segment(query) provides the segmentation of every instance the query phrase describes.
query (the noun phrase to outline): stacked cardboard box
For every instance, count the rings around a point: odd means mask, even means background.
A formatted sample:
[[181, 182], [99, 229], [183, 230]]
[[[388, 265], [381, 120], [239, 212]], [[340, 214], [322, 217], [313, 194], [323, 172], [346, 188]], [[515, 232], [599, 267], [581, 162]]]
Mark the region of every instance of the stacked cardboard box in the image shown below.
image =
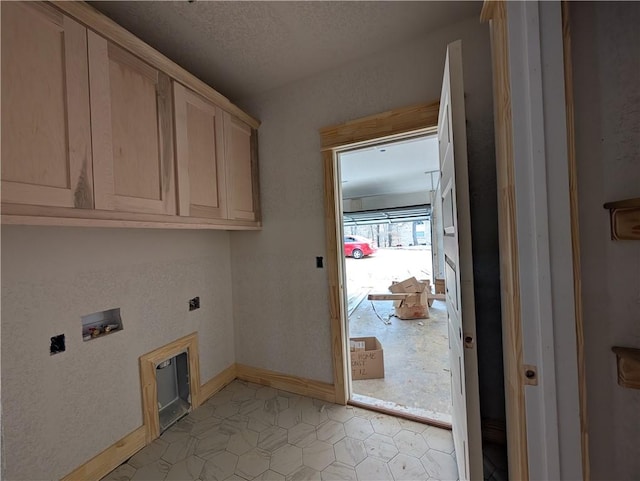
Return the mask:
[[388, 289], [395, 294], [408, 294], [402, 299], [394, 300], [394, 306], [395, 314], [398, 318], [406, 320], [409, 319], [416, 319], [429, 318], [428, 295], [430, 292], [430, 285], [427, 289], [427, 282], [419, 281], [414, 276], [399, 282], [394, 282]]

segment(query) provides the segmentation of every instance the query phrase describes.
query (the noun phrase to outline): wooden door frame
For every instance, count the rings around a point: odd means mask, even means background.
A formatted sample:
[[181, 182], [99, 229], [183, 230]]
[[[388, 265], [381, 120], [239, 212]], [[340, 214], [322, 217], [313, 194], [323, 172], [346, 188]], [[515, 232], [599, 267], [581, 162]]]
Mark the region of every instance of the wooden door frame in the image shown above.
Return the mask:
[[505, 401], [509, 479], [529, 480], [526, 411], [524, 392], [524, 377], [521, 371], [523, 365], [519, 265], [515, 195], [514, 163], [512, 142], [511, 93], [508, 67], [509, 57], [505, 2], [500, 1], [485, 1], [481, 15], [481, 21], [491, 22], [490, 28], [492, 55], [496, 166], [499, 231], [500, 265]]
[[333, 364], [333, 374], [336, 403], [344, 404], [348, 402], [347, 381], [348, 383], [346, 340], [348, 334], [345, 327], [346, 311], [344, 300], [344, 291], [342, 265], [340, 261], [342, 252], [341, 225], [338, 218], [341, 214], [341, 202], [337, 174], [337, 153], [346, 148], [365, 145], [372, 142], [389, 141], [412, 134], [429, 133], [437, 129], [439, 101], [435, 101], [392, 110], [341, 124], [320, 129], [321, 146], [324, 170], [324, 196], [327, 269], [329, 292], [330, 326]]
[[[527, 480], [530, 476], [558, 478], [559, 472], [572, 471], [571, 478], [581, 469], [581, 479], [589, 480], [589, 465], [580, 266], [577, 192], [571, 60], [571, 44], [568, 19], [569, 5], [563, 0], [562, 5], [512, 4], [499, 0], [485, 0], [480, 20], [490, 21], [494, 84], [494, 95], [500, 222], [506, 220], [509, 225], [500, 226], [501, 270], [509, 474], [509, 478]], [[545, 168], [549, 177], [566, 178], [568, 197], [563, 198], [558, 185], [548, 186], [541, 172]], [[524, 239], [525, 249], [518, 250], [518, 223], [537, 240], [533, 243]], [[553, 262], [552, 243], [557, 256], [571, 258], [570, 264], [551, 270]], [[549, 344], [561, 342], [566, 354], [559, 365]], [[559, 296], [558, 288], [570, 282], [573, 288], [572, 296], [563, 291]], [[579, 420], [569, 419], [565, 414], [579, 407]], [[537, 257], [536, 264], [541, 272], [530, 272], [531, 257]], [[556, 324], [564, 326], [559, 342], [554, 332]], [[571, 316], [576, 321], [573, 340], [568, 322]], [[556, 215], [555, 223], [548, 215], [547, 201]], [[524, 376], [529, 368], [535, 373], [533, 382]], [[516, 170], [531, 169], [527, 175], [518, 177]], [[538, 194], [531, 201], [532, 183], [537, 187]], [[558, 96], [559, 86], [564, 87], [564, 103]], [[536, 299], [532, 299], [531, 286], [538, 290]], [[574, 353], [576, 361], [575, 367], [568, 360]], [[559, 415], [562, 419], [563, 433], [559, 433]], [[540, 105], [545, 107], [546, 117], [540, 115]], [[524, 71], [531, 72], [527, 79], [520, 78]], [[543, 49], [546, 54], [544, 65], [540, 60]], [[550, 307], [550, 298], [560, 306]], [[566, 117], [562, 134], [561, 117]], [[534, 422], [527, 430], [527, 419]], [[525, 267], [520, 273], [519, 262]], [[526, 362], [539, 364], [530, 367]]]

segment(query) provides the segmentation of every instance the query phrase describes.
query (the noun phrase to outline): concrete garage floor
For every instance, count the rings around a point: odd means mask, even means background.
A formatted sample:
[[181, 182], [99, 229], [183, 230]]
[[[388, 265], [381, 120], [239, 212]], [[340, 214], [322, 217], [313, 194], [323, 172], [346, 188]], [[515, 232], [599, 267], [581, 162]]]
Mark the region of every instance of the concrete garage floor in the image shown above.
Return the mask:
[[357, 260], [346, 258], [347, 291], [350, 306], [349, 327], [349, 337], [376, 336], [383, 346], [385, 375], [384, 379], [360, 380], [353, 381], [352, 387], [353, 399], [370, 403], [400, 412], [444, 422], [451, 423], [451, 405], [446, 306], [443, 301], [433, 301], [428, 319], [402, 320], [392, 316], [394, 312], [392, 301], [368, 301], [365, 296], [370, 292], [380, 293], [387, 292], [389, 286], [393, 280], [402, 280], [411, 276], [421, 279], [431, 278], [431, 252], [427, 247], [379, 249], [375, 256]]

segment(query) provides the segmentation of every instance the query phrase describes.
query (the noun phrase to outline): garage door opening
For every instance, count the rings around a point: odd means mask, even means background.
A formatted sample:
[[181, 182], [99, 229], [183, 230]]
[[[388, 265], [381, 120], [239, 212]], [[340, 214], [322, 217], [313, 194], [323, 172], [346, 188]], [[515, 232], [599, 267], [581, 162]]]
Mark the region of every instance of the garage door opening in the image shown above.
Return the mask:
[[[451, 386], [446, 305], [441, 296], [436, 296], [435, 286], [441, 284], [442, 228], [438, 229], [433, 207], [440, 197], [438, 190], [440, 176], [437, 137], [422, 135], [338, 153], [342, 206], [343, 269], [347, 314], [347, 335], [351, 381], [348, 389], [350, 402], [437, 424], [451, 424]], [[399, 295], [391, 292], [392, 285], [412, 278], [418, 282], [418, 289], [425, 288], [422, 293]]]

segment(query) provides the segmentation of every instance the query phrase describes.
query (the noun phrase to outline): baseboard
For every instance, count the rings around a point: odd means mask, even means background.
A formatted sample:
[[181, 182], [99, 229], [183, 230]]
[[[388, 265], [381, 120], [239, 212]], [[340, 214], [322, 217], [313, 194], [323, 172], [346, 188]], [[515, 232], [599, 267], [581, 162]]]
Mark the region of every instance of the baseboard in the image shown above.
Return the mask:
[[215, 376], [207, 382], [201, 385], [199, 393], [200, 397], [199, 401], [201, 405], [228, 384], [236, 378], [236, 364], [231, 364], [231, 365]]
[[236, 377], [242, 380], [272, 387], [297, 394], [311, 397], [334, 403], [336, 398], [334, 385], [322, 382], [276, 372], [264, 369], [252, 367], [240, 364], [236, 364]]
[[[99, 480], [147, 445], [147, 429], [143, 425], [121, 439], [64, 477], [61, 481], [80, 481]], [[236, 378], [236, 365], [232, 364], [213, 378], [201, 386], [199, 390], [199, 405], [203, 403], [225, 386]]]
[[77, 481], [98, 480], [102, 478], [146, 445], [146, 430], [144, 426], [141, 426], [124, 437], [73, 471], [62, 479], [62, 481]]
[[[242, 380], [276, 388], [296, 394], [307, 396], [330, 402], [335, 402], [335, 385], [239, 364], [233, 364], [199, 387], [199, 404], [202, 404], [225, 386], [237, 378]], [[84, 481], [101, 479], [141, 449], [146, 446], [146, 429], [143, 425], [127, 435], [64, 477], [61, 481]]]

